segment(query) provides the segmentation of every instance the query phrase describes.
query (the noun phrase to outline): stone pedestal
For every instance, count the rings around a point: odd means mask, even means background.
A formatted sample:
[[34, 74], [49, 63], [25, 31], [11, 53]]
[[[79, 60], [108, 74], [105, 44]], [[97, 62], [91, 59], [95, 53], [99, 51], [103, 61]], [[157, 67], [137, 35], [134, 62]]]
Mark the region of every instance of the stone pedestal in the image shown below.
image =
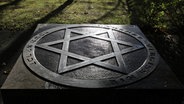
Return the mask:
[[[149, 93], [145, 92], [139, 89], [183, 89], [183, 86], [168, 66], [160, 56], [159, 61], [157, 66], [152, 73], [141, 79], [129, 84], [114, 88], [115, 89], [122, 89], [117, 91], [103, 91], [105, 92], [91, 90], [93, 91], [74, 91], [64, 92], [68, 89], [73, 89], [73, 87], [65, 86], [57, 86], [53, 84], [47, 82], [41, 77], [37, 75], [33, 72], [26, 66], [24, 62], [21, 54], [13, 68], [2, 87], [1, 86], [2, 92], [2, 96], [5, 104], [12, 103], [20, 103], [20, 102], [33, 104], [38, 103], [51, 103], [59, 101], [60, 102], [69, 102], [73, 101], [81, 103], [83, 102], [86, 103], [86, 100], [95, 103], [99, 103], [100, 100], [106, 103], [110, 102], [114, 104], [115, 103], [120, 104], [118, 103], [126, 102], [133, 103], [131, 102], [142, 103], [142, 102], [149, 103], [161, 103], [180, 104], [182, 95], [176, 93], [172, 93], [160, 92], [160, 90]], [[66, 26], [68, 25], [50, 24], [39, 24], [34, 33], [33, 36], [46, 30], [52, 28], [60, 26]], [[107, 26], [120, 27], [125, 29], [136, 33], [141, 35], [142, 37], [146, 38], [137, 26], [131, 25], [105, 25]], [[26, 90], [29, 89], [47, 89], [58, 89], [60, 90]], [[23, 90], [8, 90], [10, 89], [25, 89]], [[130, 90], [125, 90], [123, 89], [132, 89]], [[155, 92], [159, 92], [159, 95]], [[73, 100], [67, 100], [71, 98]], [[100, 75], [96, 77], [101, 77]]]
[[[182, 89], [183, 87], [183, 86], [168, 66], [163, 60], [161, 57], [160, 57], [158, 65], [154, 71], [149, 75], [142, 79], [131, 84], [120, 87], [117, 88], [119, 89]], [[28, 69], [23, 61], [22, 56], [22, 54], [18, 59], [12, 70], [6, 80], [2, 87], [2, 89], [44, 89], [46, 81], [42, 80]], [[59, 26], [64, 26], [66, 25], [52, 24], [39, 24], [35, 31], [33, 35], [37, 34], [47, 29]], [[131, 25], [121, 25], [121, 27], [134, 32], [140, 34], [144, 37], [146, 37], [144, 35], [137, 26]], [[111, 26], [116, 27], [120, 27], [120, 25], [108, 25]], [[70, 88], [68, 87], [62, 87], [65, 88]], [[50, 87], [53, 88], [55, 87]]]

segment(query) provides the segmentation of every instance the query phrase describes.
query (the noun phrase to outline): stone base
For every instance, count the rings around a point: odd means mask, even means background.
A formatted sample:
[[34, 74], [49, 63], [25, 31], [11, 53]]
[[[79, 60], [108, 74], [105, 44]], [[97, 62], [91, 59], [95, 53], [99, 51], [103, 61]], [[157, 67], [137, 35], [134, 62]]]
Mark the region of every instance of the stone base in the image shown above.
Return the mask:
[[[121, 87], [119, 88], [126, 89], [182, 89], [183, 87], [183, 86], [168, 66], [163, 60], [164, 59], [160, 58], [160, 61], [156, 69], [148, 76], [141, 80], [126, 86]], [[7, 78], [5, 82], [2, 87], [2, 89], [45, 89], [45, 84], [46, 82], [41, 79], [40, 79], [32, 73], [29, 70], [25, 65], [22, 59], [22, 54], [18, 59], [11, 72]], [[43, 24], [40, 24], [36, 29], [35, 33], [34, 34], [38, 33], [48, 28], [54, 27], [59, 25], [50, 24], [52, 25]], [[143, 34], [137, 26], [129, 25], [122, 27], [134, 31], [140, 34]], [[46, 85], [48, 90], [50, 88], [52, 89], [57, 88], [55, 89], [59, 88], [51, 85], [53, 84], [49, 84], [47, 83]], [[114, 26], [116, 26], [115, 24]]]
[[[181, 104], [182, 99], [183, 95], [180, 93], [170, 92], [163, 91], [159, 90], [155, 91], [151, 90], [146, 90], [146, 92], [141, 90], [117, 90], [109, 91], [111, 90], [105, 91], [101, 90], [96, 91], [92, 90], [84, 90], [80, 91], [72, 90], [64, 90], [67, 89], [76, 89], [74, 88], [54, 85], [54, 84], [46, 82], [35, 75], [26, 67], [24, 63], [21, 55], [18, 59], [12, 70], [1, 88], [2, 97], [5, 104], [20, 103], [27, 103], [31, 104], [61, 102], [65, 102], [69, 103], [75, 101], [75, 103], [90, 102], [96, 103], [103, 102], [108, 103], [112, 102], [112, 104], [116, 103], [117, 104], [124, 102], [135, 103], [141, 103], [143, 102], [149, 104], [165, 103], [170, 104]], [[183, 89], [184, 87], [161, 57], [160, 58], [159, 63], [156, 69], [149, 75], [143, 79], [129, 85], [123, 86], [116, 89]], [[40, 24], [36, 29], [33, 35], [52, 27], [59, 26], [54, 24], [49, 25], [47, 24]], [[133, 26], [127, 25], [129, 26], [122, 26], [130, 31], [134, 31], [144, 36], [143, 34], [137, 26]], [[59, 89], [57, 90], [24, 90], [26, 89]], [[10, 89], [25, 89], [23, 90], [8, 90]], [[153, 91], [150, 93], [148, 92]]]
[[4, 89], [44, 89], [45, 83], [46, 82], [40, 79], [30, 72], [24, 64], [23, 60], [22, 59], [22, 54], [18, 59], [12, 70], [6, 80], [1, 88]]

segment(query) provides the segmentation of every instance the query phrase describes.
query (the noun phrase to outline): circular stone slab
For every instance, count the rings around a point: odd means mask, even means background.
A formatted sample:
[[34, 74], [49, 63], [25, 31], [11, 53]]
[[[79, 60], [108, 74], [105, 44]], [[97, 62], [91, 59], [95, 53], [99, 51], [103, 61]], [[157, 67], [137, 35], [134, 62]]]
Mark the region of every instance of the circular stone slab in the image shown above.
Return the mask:
[[154, 47], [147, 39], [140, 35], [136, 33], [120, 28], [110, 26], [102, 25], [70, 25], [66, 26], [61, 26], [49, 29], [42, 32], [32, 37], [26, 45], [23, 51], [23, 58], [25, 63], [29, 68], [32, 72], [48, 81], [61, 85], [76, 87], [89, 88], [102, 88], [117, 87], [129, 84], [139, 80], [150, 74], [156, 67], [158, 63], [159, 59], [158, 53]]

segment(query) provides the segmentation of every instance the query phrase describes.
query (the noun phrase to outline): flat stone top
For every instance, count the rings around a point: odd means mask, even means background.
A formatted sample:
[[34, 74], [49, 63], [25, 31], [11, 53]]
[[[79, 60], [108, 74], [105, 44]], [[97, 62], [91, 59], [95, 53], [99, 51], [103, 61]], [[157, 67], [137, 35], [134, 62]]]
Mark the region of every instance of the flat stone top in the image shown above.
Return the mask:
[[6, 80], [1, 88], [4, 89], [44, 89], [45, 83], [46, 82], [41, 79], [37, 77], [28, 70], [26, 66], [25, 66], [23, 61], [22, 58], [22, 54], [18, 59], [16, 63], [10, 73]]
[[[35, 76], [33, 74], [37, 75], [47, 81], [50, 81], [58, 84], [76, 87], [95, 88], [113, 87], [124, 88], [142, 88], [147, 89], [162, 88], [182, 88], [182, 86], [168, 66], [163, 60], [162, 58], [158, 58], [157, 54], [154, 47], [151, 44], [145, 37], [138, 27], [133, 25], [70, 25], [40, 24], [35, 31], [34, 37], [30, 40], [26, 46], [33, 45], [36, 47], [32, 48], [25, 48], [23, 54], [25, 63], [34, 74], [29, 73], [20, 56], [12, 71], [4, 84], [2, 88], [43, 88], [45, 81], [40, 80]], [[29, 52], [34, 52], [36, 58], [32, 61], [32, 57], [31, 57]], [[34, 86], [27, 82], [35, 82]], [[35, 51], [26, 51], [26, 49], [32, 49]], [[39, 36], [44, 36], [40, 39]], [[24, 76], [28, 76], [25, 79]], [[39, 62], [39, 65], [36, 64]], [[82, 28], [79, 26], [83, 26]], [[48, 31], [46, 30], [51, 29]], [[19, 76], [15, 75], [18, 74]], [[19, 82], [21, 83], [14, 83]]]

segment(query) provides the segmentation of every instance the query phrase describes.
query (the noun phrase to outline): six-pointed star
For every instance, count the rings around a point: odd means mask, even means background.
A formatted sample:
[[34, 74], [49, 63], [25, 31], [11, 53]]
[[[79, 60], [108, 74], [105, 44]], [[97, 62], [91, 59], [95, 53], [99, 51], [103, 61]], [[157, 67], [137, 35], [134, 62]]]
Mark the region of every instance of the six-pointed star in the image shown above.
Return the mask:
[[[109, 70], [118, 72], [124, 74], [128, 74], [128, 71], [122, 55], [144, 48], [144, 46], [142, 45], [135, 44], [128, 42], [117, 40], [115, 38], [113, 33], [111, 29], [104, 31], [98, 31], [94, 33], [84, 32], [70, 29], [66, 29], [64, 37], [64, 39], [48, 42], [40, 44], [37, 44], [36, 47], [37, 47], [60, 54], [61, 55], [60, 58], [59, 66], [56, 72], [61, 74], [67, 72], [72, 71], [84, 66], [92, 64], [97, 65]], [[114, 52], [97, 57], [93, 58], [89, 58], [84, 56], [69, 52], [68, 50], [69, 48], [70, 41], [79, 39], [83, 38], [87, 38], [85, 37], [91, 37], [111, 42], [112, 46]], [[76, 59], [83, 60], [82, 62], [72, 65], [67, 66], [67, 60], [68, 56]], [[115, 57], [117, 61], [118, 65], [119, 66], [112, 65], [101, 61], [103, 60], [111, 58], [112, 58]], [[53, 45], [58, 44], [61, 43], [63, 44], [62, 49], [58, 49], [50, 46]], [[122, 44], [131, 47], [125, 48], [127, 49], [120, 50], [118, 44]], [[109, 38], [102, 37], [97, 34], [104, 34], [102, 33], [107, 33]], [[73, 37], [70, 36], [72, 32], [73, 33], [81, 34], [81, 35]]]

